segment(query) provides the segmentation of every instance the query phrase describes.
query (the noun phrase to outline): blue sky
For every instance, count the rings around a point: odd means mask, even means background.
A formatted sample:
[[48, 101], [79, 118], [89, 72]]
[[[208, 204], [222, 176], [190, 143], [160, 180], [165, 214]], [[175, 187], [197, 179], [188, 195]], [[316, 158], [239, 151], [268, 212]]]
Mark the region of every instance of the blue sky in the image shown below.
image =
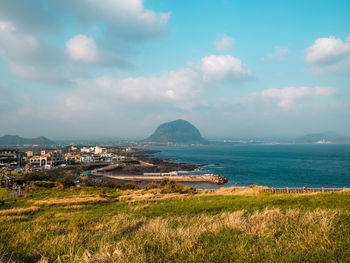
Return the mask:
[[350, 17], [350, 1], [223, 1], [195, 0], [189, 1], [123, 0], [73, 0], [35, 0], [31, 1], [1, 0], [0, 8], [0, 134], [16, 134], [28, 137], [43, 135], [53, 138], [126, 137], [146, 137], [160, 123], [180, 118], [188, 120], [195, 124], [205, 137], [296, 136], [315, 132], [334, 131], [350, 136]]

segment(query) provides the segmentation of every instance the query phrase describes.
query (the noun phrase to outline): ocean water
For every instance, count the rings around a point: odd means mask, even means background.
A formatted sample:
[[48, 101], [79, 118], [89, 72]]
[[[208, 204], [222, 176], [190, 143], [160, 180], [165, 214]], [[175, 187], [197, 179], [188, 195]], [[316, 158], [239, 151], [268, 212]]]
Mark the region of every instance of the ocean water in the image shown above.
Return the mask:
[[[195, 163], [200, 165], [207, 164], [204, 168], [206, 172], [219, 174], [226, 177], [229, 181], [223, 186], [246, 186], [254, 184], [272, 187], [350, 187], [350, 145], [333, 145], [329, 144], [317, 145], [229, 145], [225, 146], [163, 147], [151, 148], [160, 152], [153, 155], [154, 157], [171, 159], [177, 162]], [[197, 184], [196, 186], [202, 188], [215, 188], [219, 186], [204, 184]]]

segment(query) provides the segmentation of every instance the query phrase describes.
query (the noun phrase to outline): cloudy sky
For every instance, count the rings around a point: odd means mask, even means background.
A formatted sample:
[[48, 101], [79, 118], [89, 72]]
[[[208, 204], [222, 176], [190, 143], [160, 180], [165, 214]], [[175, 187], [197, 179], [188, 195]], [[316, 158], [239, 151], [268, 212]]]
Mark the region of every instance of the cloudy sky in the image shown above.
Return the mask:
[[314, 132], [335, 131], [350, 137], [350, 0], [298, 1], [259, 0], [255, 1], [211, 0], [174, 1], [154, 0], [0, 0], [0, 135], [13, 134], [29, 137], [44, 135], [50, 138], [93, 138], [100, 137], [141, 138], [149, 135], [160, 123], [180, 118], [186, 119], [196, 125], [205, 137], [296, 136]]

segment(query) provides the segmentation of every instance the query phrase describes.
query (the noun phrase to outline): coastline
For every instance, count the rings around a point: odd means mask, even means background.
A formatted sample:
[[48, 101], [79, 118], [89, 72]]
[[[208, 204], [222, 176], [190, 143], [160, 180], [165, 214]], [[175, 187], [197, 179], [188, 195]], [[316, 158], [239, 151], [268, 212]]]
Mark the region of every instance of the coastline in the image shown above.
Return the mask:
[[[158, 151], [153, 156], [157, 158], [169, 158], [176, 162], [184, 162], [195, 163], [209, 173], [217, 173], [227, 178], [229, 182], [224, 187], [237, 186], [264, 185], [270, 187], [302, 187], [317, 188], [324, 187], [335, 188], [350, 187], [350, 168], [349, 157], [350, 149], [348, 145], [311, 145], [255, 145], [215, 146], [201, 147], [197, 146], [163, 147], [154, 147], [150, 149]], [[205, 164], [211, 164], [206, 167]]]
[[[223, 175], [229, 181], [223, 185], [213, 183], [206, 178], [194, 179], [172, 178], [183, 184], [200, 189], [216, 189], [220, 187], [262, 185], [275, 188], [281, 187], [336, 188], [350, 187], [346, 172], [350, 165], [341, 165], [345, 169], [335, 171], [340, 164], [349, 159], [343, 154], [348, 152], [348, 147], [339, 148], [331, 146], [318, 146], [298, 147], [290, 146], [275, 148], [270, 146], [262, 147], [216, 147], [212, 148], [184, 147], [173, 147], [139, 148], [128, 156], [140, 160], [140, 164], [127, 169], [118, 169], [107, 175], [113, 175], [122, 183], [128, 180], [144, 186], [148, 183], [161, 180], [166, 178], [145, 178], [143, 173], [168, 173], [174, 171], [180, 171], [178, 175], [206, 173]], [[275, 158], [276, 154], [280, 154], [285, 157], [278, 162]], [[301, 159], [298, 154], [302, 151], [305, 157]], [[107, 176], [104, 180], [118, 180]], [[333, 161], [325, 163], [330, 156]], [[318, 168], [322, 167], [322, 172], [318, 172]], [[269, 167], [275, 167], [272, 171]], [[304, 165], [310, 163], [310, 166]]]
[[164, 180], [168, 180], [172, 181], [188, 183], [211, 183], [221, 185], [227, 182], [226, 178], [216, 174], [204, 175], [189, 175], [167, 176], [153, 176], [131, 175], [115, 175], [103, 174], [103, 176], [114, 179], [126, 181], [143, 182], [160, 182]]
[[[178, 163], [166, 158], [157, 158], [149, 156], [160, 151], [138, 149], [134, 156], [134, 160], [128, 162], [128, 165], [124, 166], [120, 165], [110, 165], [101, 169], [92, 171], [92, 175], [99, 178], [103, 177], [105, 180], [110, 179], [115, 180], [118, 182], [133, 182], [141, 185], [151, 183], [153, 182], [158, 183], [164, 180], [168, 180], [183, 183], [199, 183], [217, 185], [224, 185], [228, 180], [224, 177], [218, 174], [201, 174], [197, 172], [203, 169], [201, 168], [209, 164], [199, 165], [191, 163]], [[178, 174], [180, 171], [186, 173], [182, 174]], [[177, 173], [176, 175], [169, 175], [175, 172]], [[155, 175], [149, 175], [153, 173]]]

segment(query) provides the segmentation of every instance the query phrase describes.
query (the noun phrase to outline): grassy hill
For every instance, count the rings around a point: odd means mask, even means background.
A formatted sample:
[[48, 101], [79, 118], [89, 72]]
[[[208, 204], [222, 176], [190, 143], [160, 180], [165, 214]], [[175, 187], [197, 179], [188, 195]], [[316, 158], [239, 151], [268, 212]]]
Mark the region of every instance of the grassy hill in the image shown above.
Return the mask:
[[184, 194], [168, 192], [158, 188], [146, 190], [117, 190], [110, 188], [75, 187], [68, 189], [49, 189], [37, 188], [23, 197], [6, 201], [0, 208], [0, 262], [36, 262], [40, 260], [44, 262], [110, 262], [350, 262], [350, 192], [307, 194], [282, 194], [260, 193], [258, 188], [231, 188], [214, 191], [200, 190], [195, 194]]
[[167, 143], [171, 142], [172, 143], [196, 144], [206, 144], [208, 143], [201, 135], [198, 129], [193, 125], [187, 121], [180, 119], [170, 122], [164, 123], [157, 127], [157, 128], [153, 134], [144, 141], [150, 142]]

